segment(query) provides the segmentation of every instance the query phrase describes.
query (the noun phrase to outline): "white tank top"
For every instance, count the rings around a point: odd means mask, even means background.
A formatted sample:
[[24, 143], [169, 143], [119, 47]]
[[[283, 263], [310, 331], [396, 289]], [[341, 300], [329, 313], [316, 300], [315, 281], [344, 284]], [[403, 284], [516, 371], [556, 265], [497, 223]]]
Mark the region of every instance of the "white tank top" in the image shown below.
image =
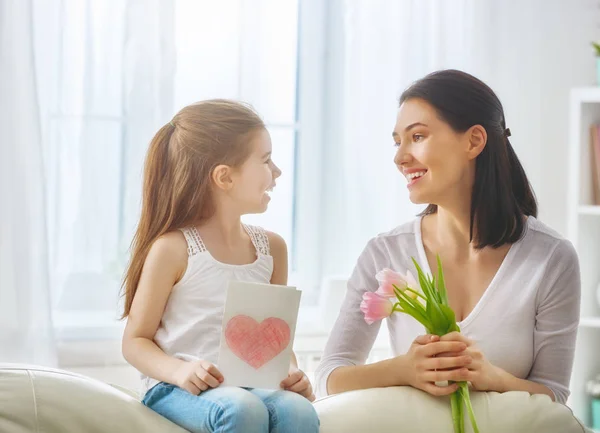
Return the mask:
[[[222, 324], [222, 320], [227, 288], [229, 280], [264, 283], [270, 283], [273, 270], [273, 259], [270, 253], [268, 238], [263, 228], [245, 225], [243, 226], [250, 237], [257, 253], [257, 259], [252, 263], [244, 265], [232, 265], [217, 261], [206, 248], [195, 227], [182, 229], [188, 245], [188, 265], [183, 277], [173, 288], [169, 297], [158, 329], [154, 338], [155, 343], [167, 354], [185, 360], [193, 360], [204, 359], [212, 363], [217, 364]], [[142, 375], [141, 396], [159, 382], [155, 379]]]

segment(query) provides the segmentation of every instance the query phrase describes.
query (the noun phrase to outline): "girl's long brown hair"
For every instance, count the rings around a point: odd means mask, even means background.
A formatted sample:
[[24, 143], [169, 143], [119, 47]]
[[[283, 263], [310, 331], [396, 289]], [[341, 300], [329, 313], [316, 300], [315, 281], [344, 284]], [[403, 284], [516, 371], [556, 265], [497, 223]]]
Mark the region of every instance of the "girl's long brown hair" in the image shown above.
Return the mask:
[[131, 258], [125, 273], [122, 289], [125, 300], [122, 318], [128, 317], [140, 278], [145, 260], [152, 245], [159, 237], [171, 231], [197, 224], [201, 220], [211, 216], [214, 210], [210, 195], [211, 173], [216, 166], [223, 164], [235, 167], [241, 165], [252, 151], [247, 144], [252, 132], [265, 127], [263, 122], [250, 106], [235, 101], [217, 99], [200, 102], [183, 108], [172, 120], [158, 131], [151, 141], [145, 160], [141, 217], [131, 245]]

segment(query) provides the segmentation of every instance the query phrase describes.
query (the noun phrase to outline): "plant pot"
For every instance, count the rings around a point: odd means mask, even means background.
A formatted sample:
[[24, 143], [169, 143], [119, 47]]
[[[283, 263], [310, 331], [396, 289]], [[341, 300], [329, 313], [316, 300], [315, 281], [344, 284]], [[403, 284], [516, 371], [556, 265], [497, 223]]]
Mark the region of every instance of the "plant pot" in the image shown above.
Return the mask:
[[600, 85], [600, 56], [596, 57], [596, 83], [599, 87]]

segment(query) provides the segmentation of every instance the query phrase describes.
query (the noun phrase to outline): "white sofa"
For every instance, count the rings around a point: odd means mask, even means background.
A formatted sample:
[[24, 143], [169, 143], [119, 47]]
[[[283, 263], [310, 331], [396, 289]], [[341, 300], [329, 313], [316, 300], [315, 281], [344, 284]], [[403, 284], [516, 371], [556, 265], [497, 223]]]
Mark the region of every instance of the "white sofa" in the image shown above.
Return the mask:
[[[407, 433], [453, 433], [449, 399], [434, 397], [419, 390], [409, 387], [393, 387], [349, 392], [320, 399], [316, 404], [320, 419], [322, 433], [396, 432]], [[568, 407], [551, 401], [550, 397], [543, 395], [531, 395], [525, 392], [510, 392], [501, 394], [494, 392], [471, 392], [471, 400], [478, 424], [481, 433], [585, 433], [589, 432], [577, 419]], [[467, 418], [465, 422], [466, 432], [473, 433]]]
[[[181, 433], [185, 431], [142, 405], [135, 394], [87, 377], [59, 370], [36, 366], [0, 364], [0, 433], [112, 433], [116, 432]], [[446, 399], [432, 397], [409, 387], [396, 387], [350, 392], [328, 397], [314, 403], [321, 420], [321, 433], [401, 432], [412, 433], [452, 433], [449, 404]], [[473, 393], [472, 401], [482, 433], [583, 433], [584, 428], [567, 407], [553, 402], [546, 396], [530, 396], [526, 393], [513, 392], [504, 394], [492, 393]]]
[[185, 433], [186, 431], [142, 405], [134, 395], [99, 381], [65, 371], [35, 366], [0, 364], [0, 433], [118, 433], [122, 432], [167, 433]]

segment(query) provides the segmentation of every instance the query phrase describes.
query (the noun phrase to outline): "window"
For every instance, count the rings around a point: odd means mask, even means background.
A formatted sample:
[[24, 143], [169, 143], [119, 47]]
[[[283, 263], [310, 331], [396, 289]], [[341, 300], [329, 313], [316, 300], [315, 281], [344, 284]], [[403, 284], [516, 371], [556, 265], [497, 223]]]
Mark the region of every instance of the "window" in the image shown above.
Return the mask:
[[194, 0], [177, 0], [176, 5], [176, 23], [177, 71], [175, 75], [175, 107], [182, 107], [194, 101], [216, 97], [240, 99], [252, 103], [267, 125], [273, 141], [273, 158], [284, 173], [277, 183], [269, 209], [266, 214], [247, 216], [244, 221], [263, 226], [282, 235], [290, 246], [293, 241], [292, 223], [293, 219], [293, 192], [296, 121], [298, 5], [297, 0], [275, 1], [198, 2]]
[[[131, 2], [95, 0], [83, 3], [65, 0], [54, 24], [61, 32], [59, 37], [39, 48], [40, 56], [56, 59], [40, 85], [45, 98], [42, 104], [49, 216], [48, 227], [56, 324], [61, 338], [109, 337], [117, 315], [115, 308], [121, 279], [139, 212], [143, 158], [151, 137], [178, 109], [191, 102], [214, 97], [236, 98], [252, 103], [265, 121], [273, 139], [273, 158], [283, 171], [267, 213], [243, 219], [281, 234], [289, 245], [292, 283], [312, 281], [308, 293], [316, 286], [316, 267], [305, 271], [298, 267], [298, 254], [308, 256], [307, 242], [313, 235], [301, 235], [298, 230], [310, 226], [311, 209], [298, 210], [317, 181], [299, 166], [318, 145], [307, 125], [318, 117], [318, 110], [301, 106], [302, 90], [298, 72], [303, 58], [307, 59], [308, 73], [301, 81], [311, 80], [312, 91], [319, 88], [314, 79], [320, 65], [299, 52], [299, 22], [318, 2], [307, 2], [308, 7], [301, 11], [297, 0], [232, 0], [222, 1], [174, 0], [170, 2]], [[308, 93], [306, 104], [319, 105], [316, 96]], [[309, 179], [299, 194], [297, 183], [300, 177]], [[314, 261], [309, 258], [306, 262], [307, 270]], [[308, 138], [313, 142], [300, 147]], [[302, 112], [307, 122], [301, 125]]]

